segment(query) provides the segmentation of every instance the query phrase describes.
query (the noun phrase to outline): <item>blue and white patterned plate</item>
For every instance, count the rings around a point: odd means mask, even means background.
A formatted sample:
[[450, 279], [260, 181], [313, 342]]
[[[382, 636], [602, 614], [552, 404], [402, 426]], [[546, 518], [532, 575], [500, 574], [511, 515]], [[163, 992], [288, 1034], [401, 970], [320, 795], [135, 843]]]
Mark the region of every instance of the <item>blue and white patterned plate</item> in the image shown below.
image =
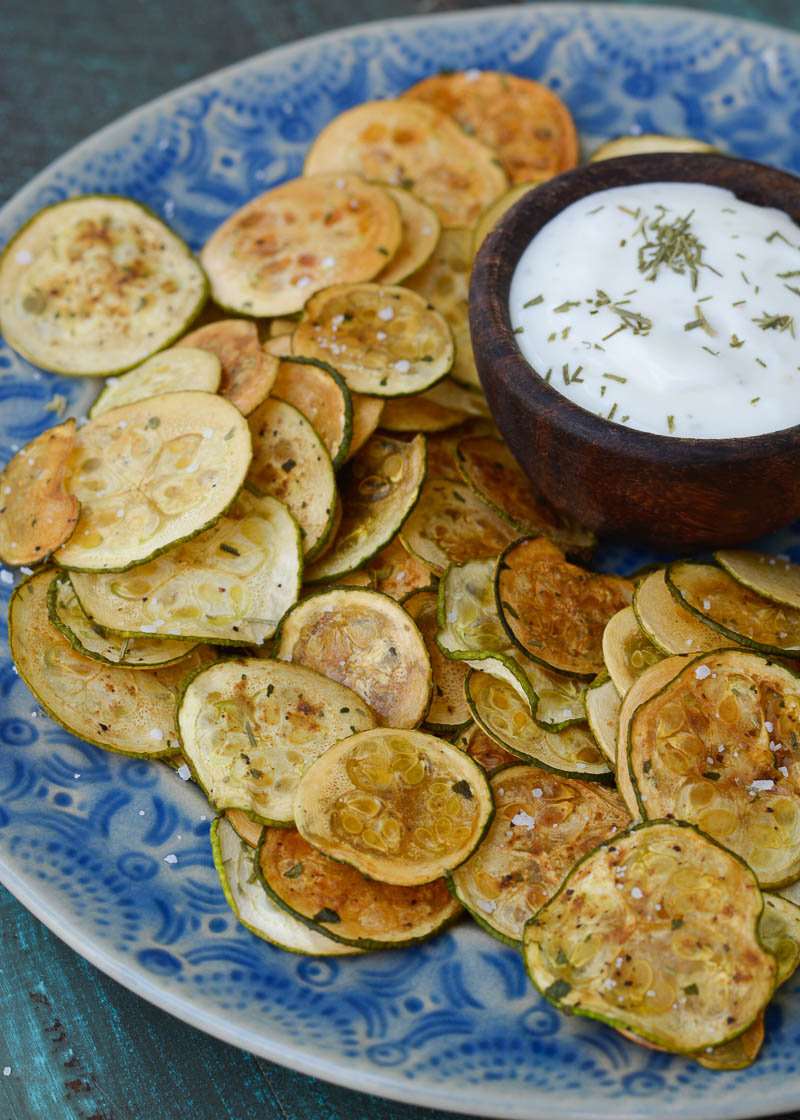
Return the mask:
[[[273, 949], [235, 923], [215, 877], [208, 842], [210, 813], [200, 793], [165, 767], [109, 754], [79, 742], [41, 714], [3, 651], [0, 664], [0, 878], [18, 898], [70, 945], [119, 981], [177, 1016], [225, 1040], [315, 1076], [410, 1102], [501, 1117], [744, 1117], [800, 1107], [800, 985], [783, 988], [767, 1014], [767, 1044], [751, 1070], [721, 1074], [629, 1044], [600, 1024], [560, 1015], [532, 991], [517, 954], [468, 923], [416, 949], [343, 960], [306, 958]], [[563, 95], [588, 146], [609, 135], [640, 130], [692, 134], [735, 153], [800, 172], [800, 37], [782, 30], [675, 9], [543, 4], [373, 24], [298, 43], [250, 60], [169, 95], [98, 133], [40, 175], [0, 213], [0, 243], [39, 207], [78, 192], [106, 191], [132, 195], [161, 213], [196, 249], [228, 212], [268, 186], [299, 172], [308, 142], [335, 113], [362, 100], [394, 93], [441, 68], [500, 67], [543, 80]], [[83, 415], [98, 386], [41, 374], [0, 344], [0, 462], [55, 419], [45, 408], [55, 392], [66, 396], [70, 415]], [[627, 550], [606, 548], [604, 565], [628, 571], [643, 559]], [[794, 530], [770, 542], [800, 559], [800, 537]], [[11, 588], [4, 572], [0, 595], [6, 605]]]

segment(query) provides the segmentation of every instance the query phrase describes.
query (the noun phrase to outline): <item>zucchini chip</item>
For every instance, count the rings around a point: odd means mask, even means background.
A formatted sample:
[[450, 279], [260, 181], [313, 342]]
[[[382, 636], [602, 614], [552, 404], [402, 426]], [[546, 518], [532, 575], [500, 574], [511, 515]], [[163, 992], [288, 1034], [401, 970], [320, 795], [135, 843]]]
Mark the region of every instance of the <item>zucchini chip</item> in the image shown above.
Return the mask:
[[619, 157], [652, 153], [671, 152], [719, 153], [719, 149], [694, 137], [649, 133], [643, 133], [635, 136], [624, 136], [613, 139], [600, 145], [589, 158], [590, 163]]
[[188, 673], [213, 657], [208, 647], [198, 647], [177, 664], [153, 669], [106, 665], [77, 652], [49, 619], [48, 591], [55, 572], [46, 568], [16, 586], [9, 605], [9, 640], [11, 653], [19, 675], [48, 714], [77, 737], [113, 752], [140, 757], [154, 757], [173, 754], [180, 747], [175, 722], [175, 706], [180, 686]]
[[459, 471], [478, 496], [522, 534], [546, 536], [566, 552], [587, 554], [595, 544], [595, 535], [552, 507], [528, 478], [505, 443], [501, 439], [474, 437], [462, 440], [457, 446], [456, 457]]
[[352, 866], [330, 858], [318, 851], [294, 829], [273, 829], [264, 830], [258, 853], [258, 869], [261, 882], [266, 892], [275, 903], [304, 924], [337, 942], [363, 949], [400, 948], [426, 940], [454, 921], [461, 913], [461, 906], [451, 895], [443, 878], [417, 886], [392, 885], [367, 878]]
[[339, 514], [336, 482], [331, 459], [326, 447], [309, 420], [295, 406], [276, 398], [269, 398], [248, 418], [253, 444], [253, 457], [246, 480], [258, 490], [271, 495], [286, 505], [300, 527], [306, 563], [324, 550], [333, 537]]
[[236, 406], [243, 415], [248, 416], [268, 397], [277, 377], [279, 362], [275, 356], [267, 353], [261, 348], [256, 323], [243, 319], [227, 319], [206, 324], [186, 335], [176, 346], [204, 350], [216, 356], [221, 364], [220, 394]]
[[676, 677], [634, 711], [628, 729], [628, 765], [643, 818], [672, 816], [689, 821], [745, 859], [764, 887], [780, 886], [800, 877], [800, 683], [796, 674], [756, 653], [740, 649], [714, 651], [691, 660]]
[[716, 560], [737, 582], [769, 600], [800, 610], [800, 565], [792, 563], [785, 557], [777, 557], [757, 552], [741, 550], [721, 550], [714, 553]]
[[759, 934], [765, 947], [774, 954], [777, 962], [776, 985], [782, 984], [792, 976], [800, 962], [800, 907], [779, 895], [764, 892], [764, 908], [759, 923]]
[[425, 265], [405, 281], [405, 285], [417, 293], [440, 312], [449, 325], [453, 335], [455, 353], [450, 376], [456, 383], [480, 390], [480, 381], [474, 359], [469, 327], [468, 296], [471, 262], [471, 228], [444, 229], [435, 249]]
[[505, 213], [523, 196], [546, 180], [542, 178], [533, 177], [530, 181], [521, 182], [511, 187], [508, 191], [493, 202], [480, 217], [475, 225], [472, 235], [472, 258], [476, 256], [484, 240]]
[[432, 667], [432, 700], [424, 721], [427, 728], [436, 733], [445, 734], [461, 727], [470, 720], [470, 711], [465, 694], [465, 681], [470, 669], [466, 663], [445, 657], [437, 645], [436, 638], [438, 626], [437, 607], [438, 596], [434, 590], [421, 589], [411, 593], [402, 604], [417, 624], [427, 647]]
[[[447, 480], [458, 483], [463, 482], [456, 460], [456, 451], [458, 444], [462, 439], [472, 436], [497, 436], [498, 432], [488, 415], [488, 405], [481, 414], [471, 414], [469, 419], [459, 426], [441, 433], [432, 434], [428, 439], [428, 478], [433, 479]], [[480, 394], [462, 387], [463, 393], [453, 398], [450, 389], [459, 385], [450, 378], [446, 378], [426, 394], [431, 398], [447, 407], [457, 407], [469, 412], [468, 401], [482, 402], [485, 398]], [[462, 402], [464, 396], [467, 400]]]
[[401, 602], [413, 591], [431, 587], [437, 578], [432, 569], [410, 554], [403, 544], [399, 536], [395, 536], [369, 563], [369, 568], [375, 582], [376, 589]]
[[466, 681], [465, 692], [472, 716], [485, 732], [511, 753], [547, 770], [560, 775], [592, 781], [607, 777], [611, 771], [587, 724], [570, 726], [560, 731], [547, 731], [534, 721], [528, 704], [510, 684], [485, 672], [472, 671]]
[[498, 561], [495, 576], [495, 593], [498, 615], [511, 641], [529, 657], [554, 670], [575, 675], [594, 675], [603, 669], [602, 636], [606, 624], [615, 613], [631, 602], [633, 585], [622, 577], [597, 574], [567, 563], [561, 550], [545, 538], [519, 540], [507, 548]]
[[402, 97], [424, 101], [449, 114], [466, 131], [494, 149], [512, 184], [525, 183], [533, 179], [547, 179], [575, 166], [579, 157], [578, 135], [568, 108], [553, 91], [541, 83], [510, 73], [488, 70], [478, 72], [469, 70], [440, 73], [420, 81], [405, 92]]
[[522, 951], [529, 975], [541, 993], [563, 1011], [600, 1019], [674, 1052], [685, 1053], [720, 1044], [742, 1033], [758, 1017], [772, 994], [776, 972], [776, 959], [760, 942], [758, 923], [764, 902], [754, 875], [742, 860], [684, 822], [655, 822], [635, 826], [585, 856], [567, 877], [558, 893], [526, 924]]
[[344, 737], [376, 727], [373, 715], [353, 691], [301, 665], [258, 658], [219, 661], [197, 671], [185, 685], [176, 713], [182, 750], [214, 810], [240, 809], [262, 824], [293, 825], [293, 798], [301, 775], [324, 750]]
[[76, 425], [73, 418], [43, 432], [14, 455], [0, 474], [0, 561], [11, 566], [31, 565], [43, 561], [71, 537], [79, 518], [80, 504], [77, 498], [65, 490], [65, 475], [76, 437]]
[[800, 657], [800, 608], [773, 601], [739, 583], [723, 569], [707, 564], [690, 561], [677, 561], [669, 565], [665, 577], [668, 588], [677, 602], [723, 637], [718, 644], [725, 644], [725, 640], [777, 656]]
[[[350, 393], [340, 374], [328, 364], [314, 359], [296, 358], [280, 356], [278, 374], [271, 394], [294, 406], [310, 421], [328, 450], [335, 470], [341, 466], [349, 452], [353, 433], [353, 404]], [[290, 355], [291, 347], [287, 339], [285, 353]]]
[[400, 245], [394, 256], [374, 279], [383, 284], [399, 284], [425, 264], [435, 249], [441, 233], [441, 224], [435, 210], [409, 191], [400, 187], [388, 186], [384, 187], [398, 205], [402, 224], [402, 235]]
[[586, 688], [583, 698], [587, 721], [598, 747], [612, 770], [616, 771], [617, 759], [617, 739], [619, 720], [622, 702], [613, 681], [606, 674], [602, 674]]
[[216, 644], [259, 645], [272, 636], [282, 615], [297, 600], [302, 562], [298, 526], [286, 508], [274, 498], [242, 490], [233, 508], [206, 532], [150, 562], [118, 574], [107, 573], [95, 574], [73, 572], [71, 580], [81, 606], [94, 625], [132, 639], [159, 636], [209, 640]]
[[463, 422], [467, 417], [466, 413], [446, 408], [426, 398], [419, 393], [412, 397], [394, 398], [386, 401], [381, 420], [382, 427], [388, 431], [407, 432], [435, 432], [445, 430]]
[[425, 484], [416, 507], [403, 526], [402, 539], [408, 549], [438, 574], [442, 574], [449, 564], [495, 557], [516, 537], [515, 531], [463, 483], [456, 483], [430, 477]]
[[362, 173], [365, 178], [405, 186], [435, 210], [445, 227], [458, 226], [471, 227], [482, 211], [507, 188], [507, 177], [497, 163], [494, 151], [466, 134], [448, 115], [431, 106], [409, 100], [380, 100], [360, 104], [335, 117], [317, 136], [306, 158], [304, 169], [306, 175], [345, 168]]
[[424, 436], [418, 434], [412, 441], [399, 441], [384, 433], [372, 436], [351, 461], [339, 477], [339, 483], [342, 507], [342, 519], [334, 541], [323, 557], [305, 571], [305, 580], [311, 583], [334, 580], [356, 569], [370, 559], [386, 544], [392, 540], [417, 500], [425, 477], [426, 461]]
[[214, 863], [227, 901], [239, 921], [258, 937], [288, 951], [318, 955], [342, 955], [360, 952], [357, 948], [343, 945], [310, 928], [278, 906], [265, 892], [254, 867], [254, 855], [252, 847], [238, 835], [230, 821], [220, 815], [211, 825], [211, 841]]
[[292, 354], [332, 362], [353, 392], [381, 397], [407, 396], [428, 388], [447, 374], [453, 363], [453, 340], [445, 319], [420, 296], [402, 286], [363, 283], [328, 287], [311, 298], [292, 337]]
[[241, 840], [254, 849], [258, 847], [262, 831], [264, 826], [251, 819], [244, 810], [234, 809], [227, 809], [223, 816], [234, 829]]
[[647, 668], [663, 658], [663, 654], [653, 644], [640, 628], [632, 607], [625, 607], [612, 617], [605, 626], [602, 639], [602, 649], [605, 666], [620, 696], [624, 696], [637, 678]]
[[367, 876], [385, 883], [407, 886], [429, 883], [461, 864], [478, 845], [493, 817], [493, 799], [484, 772], [470, 757], [445, 741], [421, 732], [385, 727], [351, 736], [330, 748], [306, 772], [298, 785], [295, 803], [296, 827], [309, 843], [327, 855], [350, 864]]
[[484, 771], [490, 772], [509, 763], [519, 764], [518, 757], [507, 751], [487, 735], [479, 725], [471, 721], [453, 742], [456, 747], [464, 751], [478, 763]]
[[496, 770], [489, 778], [496, 812], [491, 826], [473, 855], [450, 875], [453, 893], [484, 929], [503, 941], [520, 947], [525, 924], [553, 895], [576, 862], [603, 841], [628, 827], [631, 819], [617, 793], [583, 782], [558, 776], [532, 765], [515, 764]]
[[51, 621], [67, 639], [73, 649], [87, 657], [112, 665], [124, 665], [130, 668], [152, 668], [174, 663], [186, 657], [194, 647], [191, 643], [157, 637], [129, 638], [108, 633], [89, 619], [82, 608], [73, 587], [68, 572], [55, 575], [48, 592], [48, 608]]
[[168, 345], [182, 333], [199, 312], [207, 297], [207, 283], [202, 270], [184, 243], [148, 209], [129, 199], [104, 195], [73, 198], [39, 211], [10, 242], [0, 258], [0, 330], [8, 343], [23, 356], [46, 370], [69, 375], [106, 375], [128, 369]]
[[640, 628], [656, 649], [666, 654], [692, 654], [717, 648], [724, 643], [717, 632], [698, 617], [686, 610], [682, 601], [672, 596], [665, 580], [665, 570], [659, 569], [650, 573], [636, 585], [632, 605]]
[[371, 590], [338, 587], [309, 596], [292, 608], [282, 620], [276, 639], [275, 656], [281, 660], [297, 662], [348, 686], [369, 704], [381, 725], [401, 728], [412, 727], [421, 721], [429, 706], [431, 691], [431, 664], [422, 636], [408, 613], [387, 595]]
[[384, 399], [357, 393], [351, 393], [351, 399], [353, 411], [353, 422], [351, 442], [346, 456], [346, 460], [350, 459], [357, 453], [379, 426], [385, 404]]
[[71, 538], [57, 552], [54, 559], [62, 566], [80, 571], [118, 572], [144, 562], [209, 528], [233, 502], [244, 480], [251, 456], [251, 442], [246, 420], [230, 403], [210, 393], [188, 391], [171, 393], [123, 406], [92, 420], [79, 430], [66, 468], [65, 488], [81, 502], [80, 517]]
[[200, 257], [210, 279], [213, 297], [222, 308], [253, 317], [283, 317], [300, 311], [313, 293], [332, 284], [368, 281], [383, 269], [400, 245], [402, 230], [399, 208], [387, 191], [341, 169], [342, 163], [336, 162], [335, 174], [311, 175], [288, 181], [245, 204], [220, 226], [206, 244]]
[[[463, 385], [449, 375], [421, 394], [421, 399], [434, 403], [445, 409], [467, 413], [463, 423], [465, 428], [456, 432], [456, 439], [453, 444], [453, 454], [457, 441], [469, 434], [486, 433], [496, 433], [496, 429], [490, 419], [489, 406], [481, 389]], [[480, 417], [489, 420], [485, 425], [470, 422], [473, 417]], [[452, 475], [453, 481], [460, 481], [461, 477], [456, 469]], [[451, 477], [447, 475], [437, 474], [437, 477]]]
[[193, 390], [216, 393], [222, 376], [220, 361], [215, 355], [201, 349], [172, 347], [155, 355], [127, 373], [109, 379], [89, 411], [90, 418], [94, 419], [114, 408], [170, 392]]

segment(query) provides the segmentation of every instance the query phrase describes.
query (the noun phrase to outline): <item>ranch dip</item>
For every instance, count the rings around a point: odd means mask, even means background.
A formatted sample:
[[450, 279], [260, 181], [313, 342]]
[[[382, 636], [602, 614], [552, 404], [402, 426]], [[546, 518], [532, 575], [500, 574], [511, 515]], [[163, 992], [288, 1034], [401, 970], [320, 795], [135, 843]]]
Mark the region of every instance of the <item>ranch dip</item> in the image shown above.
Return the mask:
[[597, 415], [648, 432], [694, 438], [721, 438], [768, 433], [800, 423], [800, 229], [781, 211], [744, 203], [727, 190], [702, 184], [670, 182], [634, 185], [597, 192], [569, 206], [540, 230], [525, 250], [512, 277], [509, 299], [510, 318], [520, 350], [532, 367], [561, 393]]

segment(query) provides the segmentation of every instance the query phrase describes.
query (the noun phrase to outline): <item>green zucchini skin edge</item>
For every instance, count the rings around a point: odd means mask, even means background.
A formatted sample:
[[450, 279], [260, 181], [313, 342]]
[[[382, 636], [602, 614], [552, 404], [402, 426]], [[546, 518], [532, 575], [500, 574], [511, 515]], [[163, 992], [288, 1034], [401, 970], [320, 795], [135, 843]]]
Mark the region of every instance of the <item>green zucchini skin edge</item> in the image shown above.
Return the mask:
[[[332, 464], [336, 472], [346, 460], [352, 440], [353, 424], [353, 414], [352, 397], [349, 389], [341, 374], [330, 364], [320, 359], [294, 355], [290, 353], [285, 355], [278, 355], [278, 360], [316, 367], [329, 374], [333, 379], [342, 393], [345, 407], [342, 441], [337, 449], [336, 454], [332, 456]], [[276, 393], [272, 393], [279, 399], [283, 399]]]
[[[640, 1030], [633, 1030], [630, 1025], [609, 1015], [564, 1005], [537, 986], [529, 968], [524, 950], [526, 930], [536, 924], [539, 916], [568, 886], [577, 868], [609, 843], [605, 840], [577, 861], [556, 893], [525, 924], [523, 935], [523, 965], [534, 987], [547, 1001], [563, 1013], [593, 1019], [615, 1028], [625, 1030], [646, 1041], [651, 1042], [675, 1054], [693, 1055], [704, 1052], [707, 1047], [681, 1048], [668, 1045], [660, 1038]], [[756, 916], [754, 935], [755, 941], [764, 952], [775, 958], [762, 941], [759, 927], [764, 908], [763, 895], [753, 872], [742, 858], [690, 823], [680, 820], [659, 818], [655, 820], [637, 822], [614, 835], [615, 840], [649, 827], [661, 825], [688, 829], [724, 851], [743, 866], [754, 881], [762, 897], [761, 909]], [[749, 1028], [767, 1004], [775, 989], [774, 983], [761, 1009], [744, 1026], [714, 1045], [721, 1045], [737, 1037]]]
[[[513, 939], [495, 929], [460, 897], [451, 872], [445, 872], [445, 879], [450, 893], [460, 904], [466, 913], [488, 934], [500, 942], [517, 950], [521, 950], [522, 942]], [[501, 770], [502, 766], [491, 773]]]

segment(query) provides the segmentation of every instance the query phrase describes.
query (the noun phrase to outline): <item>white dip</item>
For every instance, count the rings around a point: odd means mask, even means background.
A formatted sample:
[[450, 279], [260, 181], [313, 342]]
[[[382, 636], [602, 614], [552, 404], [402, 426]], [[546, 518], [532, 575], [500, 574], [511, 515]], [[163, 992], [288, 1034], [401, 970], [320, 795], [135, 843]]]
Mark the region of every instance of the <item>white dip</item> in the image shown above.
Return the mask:
[[510, 314], [518, 345], [531, 366], [563, 394], [597, 415], [649, 432], [699, 438], [718, 438], [768, 433], [800, 423], [800, 229], [781, 211], [743, 203], [727, 190], [699, 184], [655, 182], [594, 193], [565, 209], [536, 235], [517, 264], [510, 290]]

